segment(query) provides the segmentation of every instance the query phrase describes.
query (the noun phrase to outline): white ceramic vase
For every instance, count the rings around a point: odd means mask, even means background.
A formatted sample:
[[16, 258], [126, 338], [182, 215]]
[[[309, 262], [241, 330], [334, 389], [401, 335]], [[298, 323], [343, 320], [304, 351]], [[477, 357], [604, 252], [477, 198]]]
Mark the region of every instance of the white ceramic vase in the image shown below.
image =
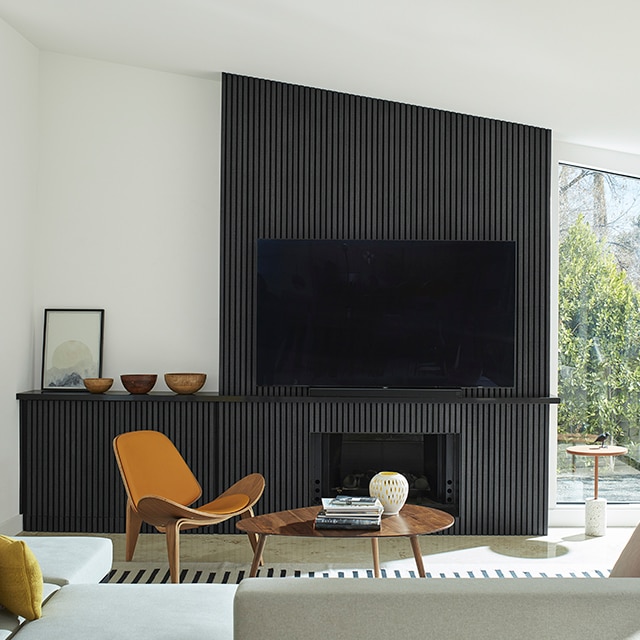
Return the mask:
[[370, 496], [378, 498], [384, 507], [384, 515], [396, 515], [404, 505], [408, 496], [409, 486], [407, 479], [401, 473], [388, 471], [381, 471], [372, 478], [369, 485], [369, 490]]

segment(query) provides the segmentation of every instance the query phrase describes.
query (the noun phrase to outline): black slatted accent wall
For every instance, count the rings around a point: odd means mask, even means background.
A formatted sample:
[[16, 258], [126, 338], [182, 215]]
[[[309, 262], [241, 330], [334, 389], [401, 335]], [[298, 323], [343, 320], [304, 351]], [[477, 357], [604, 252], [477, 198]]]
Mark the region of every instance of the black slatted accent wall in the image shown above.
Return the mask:
[[[255, 242], [257, 238], [511, 240], [517, 241], [517, 379], [513, 390], [467, 392], [469, 396], [539, 398], [549, 394], [549, 221], [550, 131], [540, 128], [259, 79], [226, 74], [223, 78], [222, 140], [221, 393], [293, 397], [306, 394], [302, 389], [282, 387], [265, 391], [255, 386]], [[547, 520], [548, 406], [531, 404], [431, 404], [386, 402], [274, 403], [265, 398], [265, 403], [225, 408], [221, 416], [221, 430], [229, 429], [228, 445], [243, 469], [262, 467], [272, 478], [265, 508], [297, 506], [308, 503], [308, 433], [323, 430], [459, 433], [462, 441], [460, 516], [453, 533], [544, 533]], [[253, 458], [255, 450], [265, 449], [263, 457]]]
[[[549, 393], [549, 211], [550, 131], [539, 128], [251, 78], [225, 75], [223, 84], [221, 392], [234, 394], [259, 392], [254, 381], [254, 339], [255, 243], [257, 238], [430, 239], [467, 240], [515, 240], [517, 244], [518, 311], [517, 344], [518, 373], [514, 396], [543, 396]], [[297, 389], [282, 388], [282, 394], [301, 393]]]

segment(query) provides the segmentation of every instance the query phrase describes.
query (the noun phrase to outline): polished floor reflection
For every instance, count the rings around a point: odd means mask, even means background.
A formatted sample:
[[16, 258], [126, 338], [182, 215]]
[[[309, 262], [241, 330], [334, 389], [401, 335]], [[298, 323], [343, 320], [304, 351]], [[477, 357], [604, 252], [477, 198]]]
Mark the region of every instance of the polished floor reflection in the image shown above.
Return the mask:
[[[610, 527], [604, 537], [586, 537], [582, 528], [551, 528], [547, 536], [462, 536], [444, 535], [422, 536], [420, 540], [425, 566], [467, 569], [477, 568], [552, 571], [559, 569], [576, 571], [611, 568], [634, 529]], [[367, 566], [371, 561], [371, 548], [369, 540], [319, 539], [289, 538], [273, 536], [268, 539], [265, 549], [265, 561], [274, 564], [326, 564], [334, 567]], [[183, 533], [181, 537], [181, 558], [183, 562], [224, 562], [250, 565], [252, 557], [250, 545], [244, 535], [216, 535]], [[166, 562], [166, 549], [164, 536], [159, 534], [141, 534], [134, 558], [137, 562]], [[413, 558], [410, 544], [405, 538], [380, 540], [380, 563], [406, 561], [413, 566]], [[114, 562], [124, 561], [124, 534], [109, 534], [114, 543]]]

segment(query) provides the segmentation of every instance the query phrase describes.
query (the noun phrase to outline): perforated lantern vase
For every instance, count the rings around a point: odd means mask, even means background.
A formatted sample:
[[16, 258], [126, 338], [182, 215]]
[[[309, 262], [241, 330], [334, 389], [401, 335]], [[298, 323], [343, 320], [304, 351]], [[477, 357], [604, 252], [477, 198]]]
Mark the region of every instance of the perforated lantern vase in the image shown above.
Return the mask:
[[401, 473], [388, 471], [381, 471], [372, 478], [369, 485], [369, 490], [370, 496], [378, 498], [384, 507], [384, 515], [396, 515], [404, 505], [408, 496], [409, 486], [407, 479]]

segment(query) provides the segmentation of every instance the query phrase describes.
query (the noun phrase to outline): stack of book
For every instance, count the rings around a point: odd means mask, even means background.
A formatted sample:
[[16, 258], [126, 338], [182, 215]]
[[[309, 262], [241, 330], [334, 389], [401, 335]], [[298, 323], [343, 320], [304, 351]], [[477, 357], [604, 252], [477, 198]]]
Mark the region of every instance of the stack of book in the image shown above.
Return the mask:
[[368, 497], [338, 496], [334, 498], [322, 498], [323, 507], [316, 517], [314, 526], [318, 529], [354, 529], [379, 530], [383, 511], [383, 506], [378, 498]]

